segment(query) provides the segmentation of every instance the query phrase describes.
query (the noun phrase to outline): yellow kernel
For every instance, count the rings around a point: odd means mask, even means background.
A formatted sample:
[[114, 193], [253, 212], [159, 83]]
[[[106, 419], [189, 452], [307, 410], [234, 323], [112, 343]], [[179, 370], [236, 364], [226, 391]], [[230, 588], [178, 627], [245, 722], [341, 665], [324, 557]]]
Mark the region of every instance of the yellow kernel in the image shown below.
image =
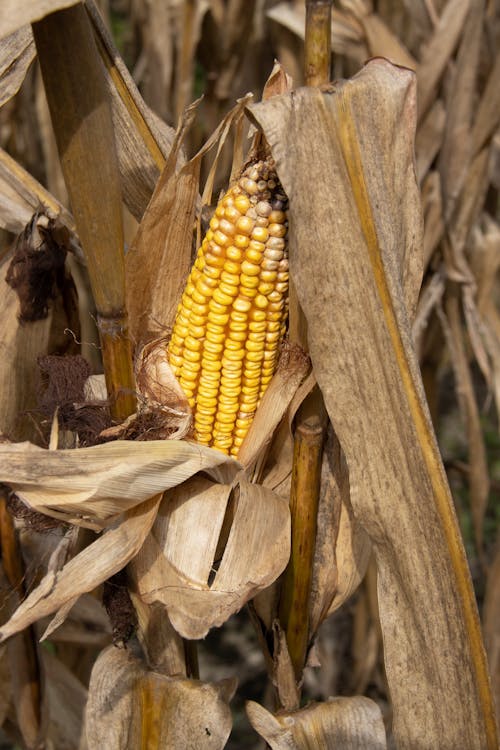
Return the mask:
[[236, 411], [234, 412], [223, 413], [219, 412], [217, 415], [218, 422], [222, 424], [234, 423], [236, 419]]
[[286, 220], [286, 216], [285, 212], [277, 210], [275, 210], [270, 213], [269, 218], [268, 216], [270, 224], [276, 223], [281, 224]]
[[261, 295], [257, 295], [254, 300], [254, 303], [256, 307], [260, 309], [264, 309], [269, 305], [269, 301], [268, 300], [265, 296]]
[[224, 216], [225, 212], [224, 208], [222, 204], [220, 204], [216, 207], [215, 212], [215, 216], [221, 218]]
[[258, 288], [260, 282], [258, 275], [249, 276], [245, 274], [241, 274], [240, 279], [241, 286], [247, 289], [254, 289]]
[[[195, 289], [192, 294], [192, 298], [196, 303], [203, 304], [206, 302], [208, 295], [200, 293], [197, 289]], [[209, 290], [211, 296], [213, 290]]]
[[182, 356], [183, 350], [183, 345], [179, 346], [170, 342], [168, 349], [169, 353], [174, 355], [181, 356]]
[[200, 350], [202, 346], [202, 342], [198, 339], [196, 339], [191, 336], [187, 336], [185, 340], [185, 344], [186, 348], [191, 350], [194, 351], [198, 351]]
[[229, 396], [224, 393], [220, 393], [218, 397], [219, 405], [233, 406], [238, 405], [238, 400], [237, 396]]
[[271, 294], [275, 289], [275, 285], [274, 283], [266, 282], [261, 282], [258, 287], [258, 289], [259, 293], [265, 296]]
[[209, 311], [213, 311], [213, 312], [222, 314], [227, 313], [228, 306], [224, 304], [222, 304], [218, 302], [212, 298], [209, 303]]
[[206, 336], [206, 342], [218, 344], [224, 342], [225, 338], [225, 331], [220, 332], [208, 331], [207, 329]]
[[229, 318], [229, 314], [225, 313], [217, 313], [213, 311], [209, 311], [207, 318], [208, 321], [218, 325], [224, 325], [228, 322]]
[[219, 226], [219, 221], [217, 217], [215, 216], [213, 217], [212, 217], [209, 223], [210, 228], [215, 231]]
[[264, 347], [263, 342], [254, 341], [247, 339], [245, 343], [245, 347], [247, 351], [247, 358], [253, 361], [250, 357], [250, 353], [259, 353], [263, 352]]
[[210, 266], [207, 265], [203, 270], [203, 275], [206, 277], [213, 279], [218, 279], [220, 275], [221, 271], [220, 272], [220, 267]]
[[[210, 341], [206, 340], [204, 344], [204, 353], [207, 352], [217, 354], [222, 352], [224, 348], [224, 344], [222, 343]], [[223, 338], [220, 340], [222, 341], [225, 339]]]
[[242, 385], [241, 390], [242, 394], [246, 396], [251, 396], [258, 395], [259, 391], [259, 385], [253, 386]]
[[270, 271], [262, 270], [260, 274], [260, 278], [262, 282], [268, 283], [277, 281], [276, 280], [278, 275], [276, 271]]
[[197, 402], [200, 406], [209, 407], [217, 406], [217, 389], [214, 394], [210, 394], [204, 395], [199, 392], [197, 398]]
[[184, 338], [188, 333], [188, 325], [181, 325], [178, 320], [175, 325], [175, 333], [180, 337]]
[[241, 214], [245, 214], [250, 207], [250, 202], [247, 196], [243, 195], [238, 195], [234, 201], [234, 205], [238, 210]]
[[251, 310], [252, 304], [250, 300], [239, 296], [233, 302], [233, 307], [235, 311], [242, 312], [247, 312]]
[[204, 356], [201, 363], [203, 370], [212, 371], [218, 371], [222, 369], [222, 364], [220, 359], [209, 359], [209, 357], [204, 354]]
[[245, 438], [248, 432], [248, 426], [244, 426], [246, 427], [238, 427], [234, 429], [234, 436], [235, 440], [237, 439], [241, 439], [241, 440]]
[[242, 321], [231, 319], [229, 323], [229, 330], [233, 332], [246, 332], [248, 327], [246, 320]]
[[260, 271], [260, 265], [244, 260], [241, 265], [241, 269], [242, 275], [250, 276], [250, 277], [259, 275]]
[[234, 371], [223, 369], [222, 374], [220, 380], [221, 385], [226, 385], [234, 386], [236, 381], [238, 381], [241, 377], [241, 367], [238, 371]]
[[[283, 312], [271, 310], [273, 309], [268, 309], [266, 317], [269, 322], [279, 322], [281, 326], [281, 321], [283, 317], [282, 313]], [[270, 307], [271, 308], [271, 304]]]
[[263, 361], [265, 357], [265, 353], [262, 348], [262, 344], [255, 344], [255, 342], [247, 342], [247, 344], [252, 344], [260, 348], [257, 349], [247, 349], [246, 354], [246, 361], [249, 363], [259, 363]]
[[252, 361], [247, 358], [245, 361], [244, 377], [248, 377], [257, 376], [261, 370], [261, 361]]
[[205, 325], [194, 325], [190, 323], [189, 328], [189, 334], [194, 338], [203, 338], [205, 335]]
[[234, 244], [237, 248], [241, 250], [247, 248], [249, 244], [249, 239], [247, 236], [240, 234], [236, 234], [238, 235], [235, 235], [233, 240]]
[[[237, 247], [231, 246], [226, 249], [226, 256], [228, 260], [225, 261], [224, 266], [226, 268], [226, 264], [229, 262], [234, 263], [239, 263], [243, 257], [243, 251]], [[229, 268], [225, 270], [229, 270], [231, 272]]]
[[243, 235], [248, 235], [247, 236], [251, 234], [254, 227], [254, 221], [250, 218], [246, 216], [241, 216], [239, 220], [238, 220], [236, 224], [236, 228], [239, 233]]
[[[227, 260], [224, 265], [224, 270], [227, 275], [236, 276], [240, 271], [240, 263], [232, 260]], [[230, 282], [228, 283], [238, 283], [236, 279], [236, 281]], [[221, 277], [224, 281], [224, 272]]]
[[226, 234], [219, 230], [214, 231], [213, 241], [221, 248], [222, 248], [230, 244], [230, 238]]
[[214, 416], [199, 414], [201, 415], [196, 414], [195, 419], [195, 429], [202, 425], [205, 429], [213, 424], [214, 420]]
[[278, 302], [270, 301], [269, 304], [269, 311], [274, 312], [281, 312], [283, 309], [285, 305], [285, 301], [286, 300], [282, 299]]
[[235, 273], [229, 272], [225, 269], [221, 274], [221, 281], [224, 283], [229, 284], [234, 286], [239, 284], [239, 268], [238, 264], [231, 264], [237, 266]]
[[287, 229], [284, 224], [276, 223], [271, 223], [268, 227], [269, 236], [282, 238], [286, 235]]
[[[246, 335], [243, 331], [242, 333], [236, 332], [230, 332], [229, 336], [226, 338], [225, 345], [228, 350], [235, 351], [241, 349], [241, 341], [246, 339]], [[234, 338], [236, 337], [243, 337], [241, 338]]]
[[225, 376], [231, 372], [241, 375], [242, 367], [242, 361], [233, 359], [234, 360], [228, 359], [225, 355], [222, 359], [222, 371]]
[[232, 326], [233, 322], [243, 323], [247, 324], [247, 314], [233, 309], [230, 314], [230, 328], [234, 327]]
[[266, 330], [266, 322], [261, 320], [257, 321], [251, 321], [249, 324], [249, 330], [252, 332], [262, 332]]
[[221, 386], [220, 393], [228, 397], [235, 398], [239, 397], [239, 395], [241, 391], [241, 387], [237, 386]]
[[238, 361], [242, 360], [245, 356], [245, 350], [240, 347], [236, 350], [234, 350], [227, 348], [227, 344], [224, 353], [224, 357], [231, 361]]
[[237, 295], [238, 291], [238, 286], [224, 282], [221, 282], [218, 289], [222, 294], [227, 295], [231, 298], [231, 303], [233, 298]]
[[266, 227], [255, 226], [252, 232], [251, 237], [255, 240], [259, 242], [266, 243], [264, 242], [268, 239], [269, 233]]
[[281, 333], [280, 331], [277, 331], [273, 332], [268, 332], [265, 337], [266, 342], [270, 343], [274, 343], [278, 341], [280, 337]]
[[234, 188], [232, 189], [226, 193], [222, 201], [222, 205], [225, 207], [229, 207], [234, 205]]
[[193, 325], [196, 326], [205, 326], [207, 321], [207, 314], [200, 315], [193, 313], [191, 313], [189, 321], [189, 326]]
[[217, 410], [217, 406], [214, 405], [209, 407], [207, 406], [201, 406], [200, 403], [199, 398], [197, 398], [196, 413], [197, 418], [202, 415], [206, 416], [215, 417]]
[[[226, 219], [221, 219], [219, 223], [219, 228], [222, 233], [228, 237], [234, 235], [236, 231], [235, 225]], [[280, 226], [279, 224], [275, 226]]]
[[262, 342], [266, 340], [267, 335], [264, 331], [260, 332], [256, 332], [252, 331], [250, 332], [249, 332], [247, 337], [249, 341], [258, 342]]
[[233, 206], [227, 206], [224, 210], [224, 216], [230, 223], [236, 224], [241, 217], [240, 212]]
[[[227, 342], [231, 341], [236, 343], [237, 342], [244, 342], [247, 338], [247, 334], [246, 330], [237, 331], [231, 330], [228, 337]], [[227, 348], [234, 348], [236, 347], [230, 346]]]
[[169, 360], [170, 364], [176, 367], [182, 367], [182, 366], [184, 362], [184, 358], [181, 356], [171, 353], [169, 356]]
[[245, 258], [248, 262], [259, 264], [263, 256], [262, 252], [259, 251], [252, 248], [248, 248], [245, 254]]
[[185, 349], [184, 352], [183, 356], [187, 362], [199, 362], [201, 359], [201, 353], [198, 351], [192, 351], [188, 349]]
[[[224, 263], [224, 256], [221, 254], [217, 255], [212, 252], [207, 252], [205, 258], [207, 266], [216, 267], [222, 267]], [[213, 246], [214, 248], [217, 246]]]
[[229, 294], [225, 293], [219, 288], [213, 292], [213, 299], [218, 303], [226, 306], [230, 305], [233, 301], [233, 297]]

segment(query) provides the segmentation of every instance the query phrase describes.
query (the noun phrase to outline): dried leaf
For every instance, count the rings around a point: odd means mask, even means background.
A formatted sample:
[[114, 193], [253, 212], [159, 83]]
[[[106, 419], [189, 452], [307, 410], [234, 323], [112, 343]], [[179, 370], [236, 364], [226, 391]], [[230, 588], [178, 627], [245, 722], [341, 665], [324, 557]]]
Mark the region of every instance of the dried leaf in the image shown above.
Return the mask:
[[470, 7], [470, 0], [448, 0], [442, 12], [437, 25], [431, 38], [425, 46], [417, 69], [419, 120], [424, 116], [435, 97], [436, 89], [454, 51], [457, 44]]
[[313, 703], [301, 710], [293, 713], [284, 713], [274, 716], [261, 706], [253, 701], [247, 701], [246, 711], [252, 725], [273, 750], [354, 750], [383, 750], [387, 748], [384, 724], [380, 710], [375, 702], [365, 697], [331, 698], [324, 703]]
[[234, 460], [215, 450], [183, 441], [115, 441], [110, 443], [88, 448], [48, 451], [27, 443], [7, 445], [0, 444], [0, 480], [12, 487], [16, 493], [32, 507], [49, 515], [91, 528], [104, 526], [116, 516], [138, 505], [152, 496], [178, 484], [199, 471], [205, 471], [216, 479], [231, 481], [242, 468]]
[[500, 712], [500, 532], [497, 531], [497, 540], [495, 556], [488, 570], [485, 595], [483, 606], [483, 623], [485, 643], [492, 682], [492, 687], [497, 709], [497, 716]]
[[234, 486], [214, 484], [201, 477], [196, 477], [167, 493], [152, 531], [131, 567], [139, 594], [147, 603], [162, 602], [174, 627], [183, 637], [191, 639], [203, 638], [211, 627], [219, 626], [259, 591], [270, 585], [285, 568], [289, 555], [290, 516], [287, 502], [267, 489], [251, 484], [240, 478]]
[[0, 38], [7, 36], [19, 29], [25, 26], [41, 19], [45, 16], [76, 4], [76, 0], [24, 0], [21, 4], [16, 0], [4, 0], [1, 5], [0, 10]]
[[45, 649], [42, 649], [44, 669], [47, 677], [48, 709], [50, 713], [50, 722], [48, 732], [48, 738], [54, 747], [66, 750], [81, 750], [80, 741], [83, 728], [83, 719], [87, 696], [87, 690], [77, 677], [73, 673], [62, 661]]
[[233, 680], [215, 684], [177, 678], [172, 678], [150, 671], [127, 651], [111, 647], [100, 655], [92, 671], [86, 715], [86, 729], [89, 750], [99, 750], [103, 747], [115, 750], [129, 750], [133, 748], [147, 748], [151, 750], [168, 750], [204, 748], [218, 750], [224, 747], [230, 733], [232, 721], [228, 704], [235, 687]]
[[0, 108], [17, 93], [36, 54], [32, 36], [29, 27], [24, 26], [0, 41]]
[[80, 595], [91, 591], [125, 566], [138, 552], [154, 521], [161, 498], [160, 494], [125, 512], [123, 520], [107, 531], [72, 559], [59, 572], [49, 571], [39, 584], [20, 605], [10, 619], [1, 627], [0, 640], [4, 640], [41, 618], [51, 614]]
[[[310, 352], [316, 376], [348, 464], [352, 507], [356, 518], [371, 537], [377, 562], [380, 612], [387, 676], [394, 709], [394, 735], [399, 748], [422, 746], [492, 748], [498, 744], [476, 606], [452, 502], [430, 422], [411, 339], [410, 322], [413, 318], [421, 279], [421, 223], [412, 156], [415, 125], [415, 84], [413, 74], [381, 60], [372, 60], [355, 78], [323, 92], [306, 88], [249, 108], [269, 141], [294, 219], [290, 229], [290, 266], [309, 327]], [[328, 277], [316, 270], [326, 267], [334, 269]]]

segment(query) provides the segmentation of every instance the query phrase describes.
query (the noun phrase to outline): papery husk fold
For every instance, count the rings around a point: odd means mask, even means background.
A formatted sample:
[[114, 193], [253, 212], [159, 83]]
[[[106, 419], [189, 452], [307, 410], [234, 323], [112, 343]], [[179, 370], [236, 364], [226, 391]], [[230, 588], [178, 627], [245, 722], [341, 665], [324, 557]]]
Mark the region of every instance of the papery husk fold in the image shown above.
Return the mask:
[[222, 750], [229, 736], [232, 724], [228, 703], [234, 693], [236, 680], [229, 680], [214, 684], [180, 678], [172, 678], [151, 671], [128, 651], [111, 647], [102, 652], [94, 666], [91, 676], [86, 714], [86, 733], [89, 750], [145, 748], [149, 750], [179, 750], [183, 748], [202, 748]]
[[313, 703], [296, 712], [274, 715], [255, 702], [249, 700], [246, 705], [247, 714], [253, 727], [273, 750], [360, 750], [385, 750], [387, 746], [384, 725], [380, 709], [374, 701], [362, 696], [331, 698], [323, 703]]
[[[299, 301], [309, 323], [309, 346], [315, 374], [349, 468], [350, 496], [355, 517], [372, 540], [377, 561], [379, 602], [388, 681], [394, 709], [394, 734], [398, 747], [493, 748], [497, 746], [495, 721], [474, 595], [449, 491], [433, 433], [411, 339], [410, 322], [414, 316], [422, 272], [422, 224], [413, 161], [415, 118], [415, 80], [412, 73], [376, 58], [351, 80], [336, 84], [326, 91], [303, 89], [249, 108], [270, 143], [280, 179], [290, 201], [290, 268], [298, 284]], [[317, 271], [328, 267], [329, 275]]]
[[273, 582], [280, 574], [288, 562], [290, 545], [290, 515], [287, 501], [263, 487], [248, 483], [242, 475], [232, 485], [216, 484], [202, 477], [196, 477], [167, 492], [152, 530], [140, 552], [131, 564], [131, 571], [138, 594], [147, 603], [161, 602], [165, 607], [171, 623], [183, 637], [191, 639], [203, 638], [211, 627], [219, 626], [250, 599]]

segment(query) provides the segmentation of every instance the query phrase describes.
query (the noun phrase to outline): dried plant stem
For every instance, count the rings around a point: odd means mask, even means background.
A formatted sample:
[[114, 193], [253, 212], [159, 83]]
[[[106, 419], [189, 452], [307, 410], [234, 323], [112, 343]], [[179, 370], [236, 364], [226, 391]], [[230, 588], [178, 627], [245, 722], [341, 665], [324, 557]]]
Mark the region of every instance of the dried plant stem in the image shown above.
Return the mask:
[[56, 140], [77, 229], [87, 261], [90, 280], [97, 310], [106, 380], [113, 418], [121, 421], [135, 410], [134, 380], [132, 366], [131, 344], [128, 336], [125, 303], [125, 285], [121, 189], [111, 112], [103, 71], [88, 18], [82, 4], [49, 15], [32, 26]]
[[[40, 668], [37, 650], [37, 640], [33, 627], [29, 627], [16, 637], [22, 640], [22, 646], [17, 648], [14, 642], [9, 642], [12, 649], [12, 655], [14, 662], [11, 667], [15, 669], [17, 674], [16, 683], [19, 687], [20, 695], [14, 695], [14, 701], [19, 719], [19, 726], [23, 734], [24, 739], [30, 746], [39, 734], [42, 719], [41, 712], [42, 692], [40, 676]], [[7, 492], [0, 487], [0, 542], [2, 566], [6, 577], [14, 593], [21, 600], [25, 595], [24, 582], [24, 567], [17, 533], [12, 517], [7, 508]]]
[[292, 519], [292, 533], [291, 558], [285, 574], [279, 612], [281, 624], [286, 634], [287, 643], [297, 682], [301, 677], [307, 652], [309, 624], [309, 602], [316, 535], [324, 432], [323, 423], [317, 414], [300, 421], [295, 431], [290, 504]]
[[[296, 421], [290, 502], [292, 534], [291, 547], [291, 557], [284, 577], [280, 602], [280, 620], [284, 631], [297, 682], [300, 681], [306, 658], [309, 635], [309, 603], [312, 579], [319, 499], [322, 456], [327, 422], [325, 406], [319, 389], [315, 389], [299, 410]], [[332, 0], [306, 0], [305, 63], [305, 78], [308, 85], [317, 86], [328, 82], [330, 73], [331, 47], [331, 20]], [[290, 339], [307, 350], [307, 322], [298, 302], [294, 285], [290, 284]]]
[[331, 24], [333, 0], [306, 0], [306, 22], [305, 45], [305, 81], [307, 86], [320, 86], [330, 81], [331, 47]]

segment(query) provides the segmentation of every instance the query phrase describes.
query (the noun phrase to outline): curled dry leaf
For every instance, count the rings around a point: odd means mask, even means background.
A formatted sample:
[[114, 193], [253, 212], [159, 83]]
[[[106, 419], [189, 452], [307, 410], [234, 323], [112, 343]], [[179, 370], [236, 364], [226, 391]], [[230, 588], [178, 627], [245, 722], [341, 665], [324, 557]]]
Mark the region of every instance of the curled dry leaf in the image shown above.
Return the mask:
[[[416, 115], [414, 74], [379, 59], [369, 62], [357, 76], [326, 91], [303, 89], [249, 108], [269, 141], [294, 219], [290, 227], [290, 267], [297, 284], [299, 300], [309, 324], [309, 342], [314, 371], [349, 468], [350, 496], [355, 517], [371, 538], [377, 562], [379, 603], [387, 674], [394, 710], [394, 733], [398, 747], [496, 748], [497, 736], [481, 635], [468, 569], [449, 490], [432, 429], [411, 338], [411, 327], [422, 277], [421, 220], [413, 159], [413, 143]], [[333, 270], [328, 277], [317, 270], [327, 267]]]
[[0, 10], [0, 37], [2, 38], [14, 32], [18, 29], [39, 20], [47, 15], [76, 4], [77, 0], [27, 0], [19, 4], [16, 0], [4, 0], [1, 5]]
[[138, 505], [154, 495], [175, 486], [200, 471], [206, 471], [217, 480], [232, 481], [241, 468], [234, 460], [215, 450], [184, 441], [155, 441], [145, 442], [117, 441], [89, 448], [47, 451], [28, 443], [0, 444], [0, 481], [5, 482], [26, 502], [35, 509], [66, 521], [91, 528], [102, 528], [120, 514]]
[[150, 671], [128, 651], [110, 647], [101, 653], [94, 666], [91, 676], [86, 714], [86, 731], [89, 750], [145, 748], [149, 750], [168, 750], [205, 748], [209, 750], [222, 750], [230, 734], [232, 723], [228, 703], [234, 693], [235, 681], [229, 680], [213, 684], [179, 678], [173, 678]]
[[23, 601], [9, 620], [1, 627], [0, 640], [4, 640], [36, 621], [75, 601], [77, 596], [91, 591], [124, 567], [139, 550], [154, 521], [162, 495], [157, 495], [126, 512], [123, 520], [107, 531], [72, 559], [59, 571], [49, 571], [38, 585]]
[[181, 635], [190, 639], [203, 638], [211, 627], [220, 625], [257, 593], [271, 584], [282, 572], [289, 559], [290, 516], [287, 501], [261, 486], [248, 483], [242, 476], [232, 485], [219, 485], [201, 477], [196, 477], [166, 493], [151, 533], [131, 566], [137, 592], [147, 603], [160, 602], [165, 606], [172, 624]]
[[35, 56], [35, 48], [29, 26], [24, 26], [0, 41], [0, 107], [2, 106], [17, 93]]
[[273, 750], [358, 750], [385, 750], [387, 746], [384, 725], [380, 709], [375, 702], [365, 697], [356, 696], [352, 697], [332, 698], [321, 704], [311, 704], [305, 708], [293, 713], [281, 713], [275, 716], [258, 704], [252, 701], [247, 702], [246, 711], [252, 725]]

